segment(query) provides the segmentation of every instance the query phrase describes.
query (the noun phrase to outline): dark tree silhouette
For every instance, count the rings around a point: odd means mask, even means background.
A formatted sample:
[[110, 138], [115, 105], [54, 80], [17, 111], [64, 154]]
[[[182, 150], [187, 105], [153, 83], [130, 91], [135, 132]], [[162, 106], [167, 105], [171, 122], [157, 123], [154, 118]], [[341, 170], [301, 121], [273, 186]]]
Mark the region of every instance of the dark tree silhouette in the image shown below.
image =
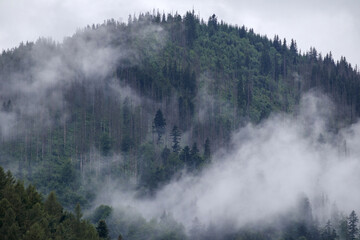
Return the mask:
[[162, 135], [165, 133], [166, 129], [166, 121], [161, 110], [159, 109], [156, 113], [153, 123], [153, 128], [154, 130], [157, 134], [157, 143], [158, 145], [161, 141]]

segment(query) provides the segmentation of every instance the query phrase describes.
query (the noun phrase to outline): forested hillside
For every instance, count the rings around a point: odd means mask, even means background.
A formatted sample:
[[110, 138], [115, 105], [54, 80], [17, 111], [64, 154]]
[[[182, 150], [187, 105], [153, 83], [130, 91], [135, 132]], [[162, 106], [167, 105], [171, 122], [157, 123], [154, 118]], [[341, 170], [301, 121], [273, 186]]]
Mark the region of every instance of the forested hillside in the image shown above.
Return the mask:
[[[328, 127], [333, 133], [345, 125], [356, 122], [360, 114], [360, 74], [343, 56], [340, 61], [335, 61], [330, 53], [322, 55], [314, 48], [302, 53], [298, 51], [296, 41], [262, 36], [243, 26], [231, 25], [218, 21], [216, 15], [212, 15], [205, 22], [192, 12], [188, 12], [183, 16], [177, 14], [162, 14], [153, 12], [129, 17], [127, 24], [110, 19], [104, 23], [85, 27], [61, 43], [42, 38], [35, 42], [26, 42], [15, 48], [3, 52], [0, 56], [0, 100], [2, 104], [0, 114], [0, 165], [13, 171], [14, 175], [26, 184], [33, 184], [45, 195], [54, 190], [60, 202], [67, 209], [73, 209], [77, 202], [84, 208], [90, 208], [97, 195], [97, 189], [110, 188], [115, 181], [118, 188], [134, 188], [140, 198], [155, 195], [158, 189], [185, 170], [195, 175], [211, 163], [211, 155], [221, 148], [228, 149], [233, 131], [250, 122], [256, 124], [277, 112], [296, 114], [301, 96], [311, 89], [325, 93], [334, 103], [334, 114]], [[179, 239], [185, 234], [176, 223], [174, 228], [179, 229]], [[253, 239], [268, 239], [259, 233]]]

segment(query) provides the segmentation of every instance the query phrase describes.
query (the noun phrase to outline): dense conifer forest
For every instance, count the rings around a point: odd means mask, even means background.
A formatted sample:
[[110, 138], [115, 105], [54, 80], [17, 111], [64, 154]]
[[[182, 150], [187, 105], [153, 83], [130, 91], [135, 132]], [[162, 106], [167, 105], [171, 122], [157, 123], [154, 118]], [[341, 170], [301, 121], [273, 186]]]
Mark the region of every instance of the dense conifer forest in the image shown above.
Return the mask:
[[[360, 76], [357, 68], [348, 63], [345, 57], [334, 61], [331, 52], [323, 55], [313, 48], [305, 52], [298, 51], [296, 40], [273, 38], [260, 35], [244, 26], [231, 25], [221, 21], [214, 14], [204, 21], [191, 10], [183, 16], [156, 12], [130, 16], [126, 24], [112, 19], [80, 29], [61, 43], [42, 38], [35, 42], [27, 42], [0, 54], [0, 135], [0, 165], [13, 173], [0, 171], [0, 235], [7, 239], [246, 239], [355, 239], [358, 235], [358, 219], [354, 211], [333, 217], [325, 224], [319, 223], [313, 216], [310, 203], [306, 196], [299, 201], [298, 207], [287, 216], [278, 216], [274, 223], [248, 224], [237, 230], [229, 224], [213, 222], [214, 226], [203, 226], [195, 218], [191, 229], [186, 229], [166, 211], [159, 219], [147, 219], [137, 210], [126, 207], [117, 209], [107, 205], [98, 205], [98, 190], [117, 188], [134, 190], [138, 199], [152, 198], [163, 186], [185, 174], [198, 175], [214, 161], [213, 154], [220, 149], [231, 149], [232, 133], [249, 123], [259, 124], [273, 114], [285, 113], [297, 116], [300, 99], [307, 91], [320, 92], [333, 100], [333, 114], [327, 125], [328, 131], [336, 133], [343, 127], [356, 122], [360, 114]], [[80, 207], [88, 214], [82, 218]]]

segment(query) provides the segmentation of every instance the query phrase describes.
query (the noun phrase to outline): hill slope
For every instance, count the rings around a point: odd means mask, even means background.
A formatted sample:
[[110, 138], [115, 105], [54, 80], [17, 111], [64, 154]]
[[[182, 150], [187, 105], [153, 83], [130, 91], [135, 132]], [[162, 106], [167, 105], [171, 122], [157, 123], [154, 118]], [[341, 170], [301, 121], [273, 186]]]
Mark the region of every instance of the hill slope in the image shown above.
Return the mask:
[[286, 112], [295, 113], [302, 94], [314, 88], [325, 93], [334, 101], [336, 108], [334, 119], [329, 127], [335, 132], [340, 125], [355, 122], [360, 113], [360, 74], [343, 58], [335, 63], [330, 53], [323, 57], [314, 49], [302, 54], [298, 52], [295, 41], [280, 40], [277, 36], [273, 39], [258, 35], [253, 30], [218, 22], [215, 14], [205, 22], [189, 11], [185, 16], [153, 14], [141, 14], [136, 18], [131, 16], [127, 24], [109, 20], [99, 25], [88, 26], [59, 44], [47, 39], [40, 39], [34, 43], [25, 43], [0, 55], [0, 95], [2, 106], [0, 114], [1, 129], [0, 164], [14, 170], [18, 177], [33, 183], [45, 194], [55, 189], [61, 202], [68, 208], [79, 202], [85, 205], [91, 202], [100, 183], [105, 180], [114, 179], [122, 184], [132, 183], [144, 194], [151, 194], [181, 169], [197, 172], [210, 161], [210, 155], [220, 147], [227, 147], [232, 132], [248, 122], [258, 123], [274, 112]]

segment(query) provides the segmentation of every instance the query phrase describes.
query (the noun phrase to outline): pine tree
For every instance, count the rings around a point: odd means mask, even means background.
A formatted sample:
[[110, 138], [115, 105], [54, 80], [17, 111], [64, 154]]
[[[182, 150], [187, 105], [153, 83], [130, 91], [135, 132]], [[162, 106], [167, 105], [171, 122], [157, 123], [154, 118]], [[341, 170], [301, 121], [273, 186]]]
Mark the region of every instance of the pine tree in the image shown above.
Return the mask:
[[36, 223], [35, 224], [30, 227], [30, 228], [26, 233], [24, 237], [24, 240], [46, 240], [47, 238], [45, 234], [45, 233], [44, 229], [39, 225], [41, 224]]
[[185, 33], [186, 41], [188, 46], [191, 47], [193, 46], [193, 43], [197, 35], [196, 34], [196, 21], [195, 17], [194, 12], [195, 11], [191, 12], [188, 11], [184, 19], [185, 29]]
[[108, 132], [104, 132], [101, 137], [100, 141], [101, 145], [101, 151], [104, 156], [108, 156], [112, 148], [112, 139], [110, 137]]
[[44, 210], [50, 215], [55, 217], [59, 217], [62, 213], [62, 207], [58, 201], [57, 201], [55, 192], [50, 192], [50, 193], [44, 204]]
[[275, 35], [274, 37], [273, 44], [274, 48], [279, 52], [281, 51], [281, 40], [280, 40], [278, 35]]
[[199, 155], [199, 151], [197, 147], [197, 143], [195, 142], [192, 147], [190, 152], [191, 162], [190, 164], [193, 169], [197, 169], [201, 166], [202, 162], [202, 158]]
[[349, 239], [348, 236], [348, 219], [344, 217], [345, 218], [342, 218], [339, 222], [339, 233], [340, 239], [347, 239], [345, 240]]
[[326, 223], [326, 224], [323, 230], [322, 231], [321, 236], [322, 240], [335, 240], [337, 238], [337, 234], [335, 229], [332, 226], [330, 220]]
[[74, 212], [75, 216], [75, 220], [73, 224], [74, 229], [74, 233], [77, 238], [82, 238], [85, 232], [84, 226], [82, 220], [81, 222], [82, 215], [81, 208], [79, 203], [77, 203]]
[[297, 57], [298, 51], [296, 41], [295, 42], [292, 38], [290, 46], [290, 52], [293, 59], [293, 64], [297, 64]]
[[191, 158], [190, 152], [190, 148], [187, 146], [185, 146], [181, 152], [179, 157], [180, 159], [181, 160], [186, 164], [189, 166]]
[[266, 75], [270, 72], [271, 68], [271, 59], [269, 53], [267, 49], [266, 49], [262, 51], [262, 53], [260, 61], [261, 65], [260, 68], [260, 72], [265, 75]]
[[100, 220], [97, 225], [96, 229], [100, 238], [107, 239], [109, 239], [109, 233], [107, 225], [105, 221], [106, 220]]
[[179, 153], [180, 149], [180, 145], [179, 142], [180, 144], [181, 135], [180, 131], [176, 125], [173, 128], [171, 133], [172, 141], [173, 144], [172, 145], [173, 152], [178, 153]]
[[0, 229], [0, 236], [6, 236], [13, 235], [12, 230], [11, 232], [11, 227], [17, 226], [16, 215], [15, 211], [10, 207], [12, 205], [6, 200], [8, 199], [3, 199], [0, 203], [4, 206], [8, 206], [8, 208], [6, 209], [0, 209], [0, 224], [1, 222]]
[[313, 222], [312, 210], [310, 202], [307, 196], [305, 196], [300, 199], [298, 209], [299, 213], [299, 217], [301, 221], [302, 222], [307, 223], [309, 224]]
[[212, 36], [218, 29], [217, 17], [214, 13], [213, 15], [209, 17], [208, 22], [209, 31], [209, 35]]
[[81, 208], [79, 203], [77, 203], [75, 209], [75, 217], [77, 222], [81, 222], [80, 221], [82, 217]]
[[359, 220], [355, 212], [356, 211], [352, 211], [348, 218], [348, 239], [351, 240], [355, 240], [358, 234], [359, 230], [357, 224]]
[[163, 164], [166, 166], [168, 163], [169, 158], [171, 153], [170, 149], [166, 146], [165, 146], [161, 154], [161, 157], [163, 161]]
[[243, 111], [239, 113], [242, 114], [244, 112], [246, 100], [245, 97], [245, 93], [244, 82], [242, 78], [242, 76], [240, 76], [240, 77], [237, 84], [237, 105], [238, 109], [242, 110]]
[[161, 138], [164, 133], [165, 133], [166, 121], [161, 110], [159, 109], [156, 113], [153, 123], [153, 130], [157, 133], [158, 137], [157, 139], [157, 143], [158, 145], [161, 141]]
[[204, 145], [204, 159], [205, 161], [209, 161], [211, 156], [210, 143], [209, 137], [208, 139], [207, 137]]
[[294, 56], [298, 53], [296, 41], [293, 39], [291, 39], [290, 50], [291, 54]]

